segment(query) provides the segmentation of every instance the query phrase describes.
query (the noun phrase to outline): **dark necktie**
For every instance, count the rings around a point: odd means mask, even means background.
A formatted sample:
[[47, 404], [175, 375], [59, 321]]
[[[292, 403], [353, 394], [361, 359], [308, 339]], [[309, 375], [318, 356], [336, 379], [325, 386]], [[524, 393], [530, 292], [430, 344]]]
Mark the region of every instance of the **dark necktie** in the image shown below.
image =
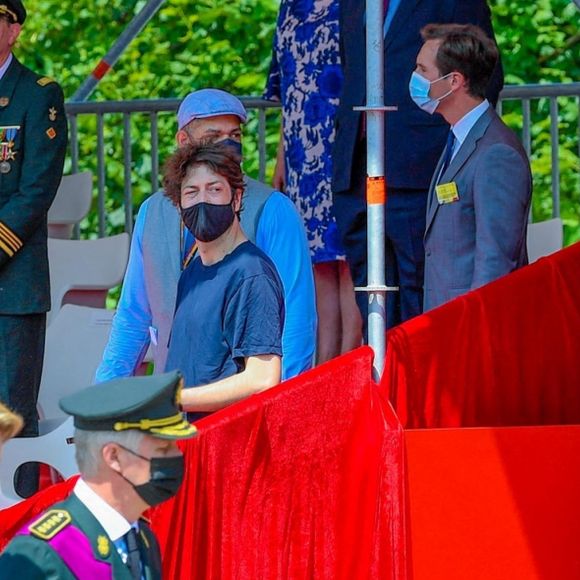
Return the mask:
[[450, 129], [447, 139], [444, 157], [444, 160], [441, 171], [439, 175], [439, 179], [443, 175], [449, 166], [452, 158], [455, 141], [455, 137], [453, 131]]
[[136, 530], [132, 527], [125, 536], [127, 547], [127, 551], [128, 555], [127, 564], [130, 570], [132, 578], [136, 580], [141, 580], [141, 563], [139, 550]]

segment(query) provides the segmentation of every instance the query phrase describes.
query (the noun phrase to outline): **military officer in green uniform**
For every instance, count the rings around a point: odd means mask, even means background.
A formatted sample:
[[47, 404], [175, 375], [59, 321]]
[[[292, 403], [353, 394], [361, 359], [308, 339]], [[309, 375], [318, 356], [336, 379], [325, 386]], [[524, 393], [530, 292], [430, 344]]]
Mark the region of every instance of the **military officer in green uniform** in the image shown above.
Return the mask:
[[[67, 142], [67, 127], [62, 90], [54, 80], [36, 74], [21, 64], [11, 53], [27, 14], [21, 0], [0, 0], [0, 400], [22, 416], [25, 422], [21, 436], [35, 436], [38, 431], [36, 404], [43, 360], [46, 312], [50, 309], [50, 298], [47, 253], [47, 213], [61, 180]], [[17, 488], [22, 495], [28, 495], [37, 489], [34, 477], [19, 480]]]
[[64, 411], [74, 416], [76, 456], [81, 476], [68, 500], [57, 504], [23, 528], [0, 555], [0, 578], [80, 580], [131, 579], [153, 580], [161, 577], [159, 547], [153, 534], [141, 516], [146, 509], [167, 500], [177, 492], [183, 478], [184, 462], [175, 440], [193, 437], [197, 429], [185, 420], [179, 409], [180, 396], [183, 381], [179, 371], [148, 377], [122, 378], [89, 388], [62, 399], [59, 404]]

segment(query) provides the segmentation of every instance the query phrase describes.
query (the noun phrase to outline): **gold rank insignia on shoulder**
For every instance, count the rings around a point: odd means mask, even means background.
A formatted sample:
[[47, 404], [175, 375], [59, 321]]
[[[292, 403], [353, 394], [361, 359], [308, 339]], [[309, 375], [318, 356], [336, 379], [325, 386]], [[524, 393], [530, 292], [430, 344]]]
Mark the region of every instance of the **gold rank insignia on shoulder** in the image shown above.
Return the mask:
[[49, 127], [51, 128], [47, 129], [46, 134], [51, 140], [55, 138], [56, 136], [56, 132], [54, 128], [53, 127]]
[[8, 97], [0, 97], [0, 107], [5, 107], [9, 104], [10, 100]]
[[97, 550], [100, 556], [104, 558], [108, 557], [110, 553], [110, 543], [107, 537], [103, 535], [99, 535], [97, 539]]
[[55, 536], [68, 525], [73, 521], [70, 515], [66, 510], [60, 509], [53, 509], [48, 511], [36, 521], [29, 526], [30, 533], [34, 536], [44, 540], [49, 540]]
[[55, 79], [54, 79], [50, 77], [42, 77], [37, 80], [37, 84], [43, 87], [49, 84], [56, 82]]
[[49, 120], [53, 122], [56, 121], [57, 116], [57, 112], [56, 108], [52, 107], [49, 110]]

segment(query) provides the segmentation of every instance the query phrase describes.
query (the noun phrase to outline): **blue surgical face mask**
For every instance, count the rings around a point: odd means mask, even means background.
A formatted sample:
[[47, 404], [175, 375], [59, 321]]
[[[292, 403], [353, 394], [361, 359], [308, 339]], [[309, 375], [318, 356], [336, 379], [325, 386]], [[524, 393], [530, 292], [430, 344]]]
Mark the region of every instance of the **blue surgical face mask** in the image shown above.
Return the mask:
[[430, 81], [418, 73], [414, 71], [411, 76], [409, 84], [409, 90], [411, 98], [418, 107], [430, 114], [433, 114], [441, 101], [452, 93], [452, 88], [445, 94], [438, 98], [433, 98], [429, 96], [431, 85], [450, 76], [453, 73], [449, 73], [433, 81]]

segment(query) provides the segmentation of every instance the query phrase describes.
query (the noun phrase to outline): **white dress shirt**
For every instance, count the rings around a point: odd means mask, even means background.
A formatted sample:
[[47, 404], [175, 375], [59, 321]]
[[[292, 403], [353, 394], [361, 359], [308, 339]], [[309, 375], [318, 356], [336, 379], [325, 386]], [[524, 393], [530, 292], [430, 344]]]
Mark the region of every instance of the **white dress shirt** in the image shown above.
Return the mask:
[[127, 550], [124, 539], [125, 534], [134, 526], [138, 531], [138, 525], [129, 522], [117, 511], [106, 502], [91, 488], [87, 484], [82, 478], [79, 478], [73, 490], [73, 492], [98, 521], [104, 529], [111, 541], [115, 544], [116, 548], [124, 563], [127, 561]]

